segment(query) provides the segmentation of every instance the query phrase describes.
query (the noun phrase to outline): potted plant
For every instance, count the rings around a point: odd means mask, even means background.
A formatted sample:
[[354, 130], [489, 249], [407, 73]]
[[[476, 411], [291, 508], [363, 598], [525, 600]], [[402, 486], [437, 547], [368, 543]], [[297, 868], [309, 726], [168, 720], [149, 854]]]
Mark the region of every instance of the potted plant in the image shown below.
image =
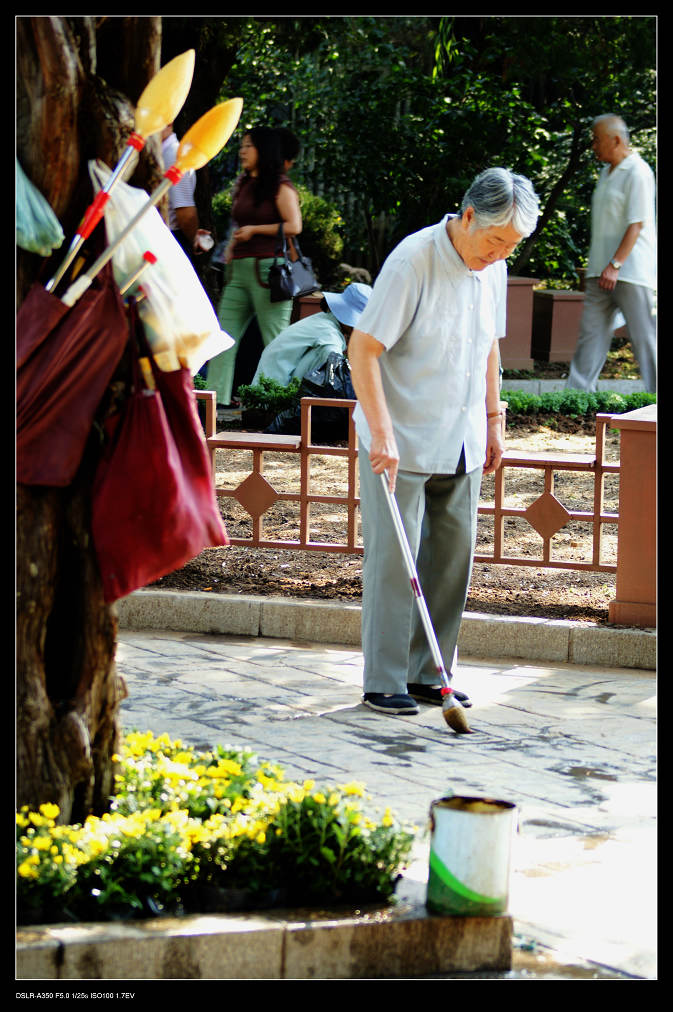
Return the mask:
[[241, 419], [243, 428], [252, 431], [263, 431], [274, 419], [277, 415], [286, 410], [298, 406], [299, 400], [300, 379], [294, 379], [286, 387], [274, 380], [262, 375], [258, 384], [252, 385], [242, 385], [238, 387], [237, 393], [240, 400], [242, 410]]

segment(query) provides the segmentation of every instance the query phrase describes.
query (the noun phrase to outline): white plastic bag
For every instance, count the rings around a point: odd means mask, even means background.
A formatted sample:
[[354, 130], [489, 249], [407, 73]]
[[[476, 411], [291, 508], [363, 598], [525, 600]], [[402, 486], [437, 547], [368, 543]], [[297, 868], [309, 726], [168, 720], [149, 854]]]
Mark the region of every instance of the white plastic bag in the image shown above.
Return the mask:
[[[221, 329], [211, 303], [190, 261], [165, 224], [156, 208], [151, 207], [113, 254], [112, 261], [115, 280], [119, 286], [142, 265], [145, 252], [150, 251], [157, 259], [128, 290], [129, 294], [137, 294], [140, 288], [145, 296], [137, 305], [156, 364], [164, 371], [171, 371], [183, 366], [195, 374], [206, 361], [233, 345], [233, 339]], [[149, 199], [145, 191], [119, 181], [113, 189], [105, 206], [105, 224], [108, 243], [112, 243]], [[95, 190], [102, 189], [111, 173], [108, 167], [99, 161], [89, 161], [89, 170]]]

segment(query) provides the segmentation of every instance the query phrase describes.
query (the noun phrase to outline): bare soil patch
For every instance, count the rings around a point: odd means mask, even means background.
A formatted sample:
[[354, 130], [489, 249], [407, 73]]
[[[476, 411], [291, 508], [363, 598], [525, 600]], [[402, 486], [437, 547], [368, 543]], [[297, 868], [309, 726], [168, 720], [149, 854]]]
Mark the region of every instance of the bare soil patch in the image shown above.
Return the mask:
[[[339, 553], [230, 546], [206, 550], [183, 568], [162, 578], [154, 586], [165, 589], [360, 602], [362, 557]], [[607, 573], [476, 563], [466, 608], [473, 612], [607, 623], [609, 602], [615, 597], [615, 575]], [[595, 446], [595, 421], [576, 420], [560, 416], [537, 417], [533, 420], [508, 418], [507, 449], [592, 454]], [[590, 560], [592, 525], [573, 521], [554, 537], [553, 558]], [[558, 473], [554, 492], [566, 508], [589, 511], [592, 503], [593, 479], [589, 474]], [[507, 483], [507, 505], [528, 507], [543, 491], [541, 472], [511, 471]], [[345, 488], [345, 459], [320, 456], [312, 466], [312, 490], [318, 494], [334, 493], [335, 488]], [[298, 488], [298, 461], [294, 454], [267, 454], [264, 474], [278, 492]], [[265, 536], [289, 539], [298, 537], [298, 507], [293, 503], [277, 502], [265, 516]], [[506, 522], [507, 554], [531, 558], [540, 554], [540, 539], [526, 523], [516, 519]], [[342, 540], [345, 517], [333, 506], [313, 507], [313, 539]], [[248, 454], [219, 451], [217, 485], [235, 488], [248, 475]], [[230, 536], [249, 537], [250, 518], [234, 500], [222, 499], [221, 508]], [[605, 508], [609, 512], [618, 512], [618, 478], [607, 476]], [[619, 460], [619, 433], [608, 430], [607, 460]], [[616, 526], [605, 538], [607, 561], [616, 562]], [[477, 551], [485, 552], [490, 538], [487, 518], [481, 521]], [[488, 478], [482, 486], [482, 502], [493, 500]]]

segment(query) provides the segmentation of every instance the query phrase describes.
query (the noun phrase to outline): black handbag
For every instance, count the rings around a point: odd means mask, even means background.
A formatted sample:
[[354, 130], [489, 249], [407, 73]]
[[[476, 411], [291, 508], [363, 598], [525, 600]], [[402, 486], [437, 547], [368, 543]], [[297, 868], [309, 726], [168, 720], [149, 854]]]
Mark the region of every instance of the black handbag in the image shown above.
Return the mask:
[[279, 227], [279, 244], [277, 248], [273, 263], [269, 270], [268, 277], [268, 283], [270, 291], [270, 299], [271, 303], [290, 300], [304, 295], [308, 295], [321, 288], [314, 275], [310, 258], [303, 256], [297, 238], [293, 238], [293, 244], [297, 254], [297, 261], [289, 260], [287, 242], [282, 223]]

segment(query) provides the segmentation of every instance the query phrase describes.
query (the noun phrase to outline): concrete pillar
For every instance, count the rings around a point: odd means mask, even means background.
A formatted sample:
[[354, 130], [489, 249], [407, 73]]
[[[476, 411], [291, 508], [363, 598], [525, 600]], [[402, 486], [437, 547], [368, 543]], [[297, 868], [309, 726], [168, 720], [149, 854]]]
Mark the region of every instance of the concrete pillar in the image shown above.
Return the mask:
[[609, 621], [614, 624], [656, 627], [656, 454], [657, 408], [655, 404], [620, 415], [612, 416], [611, 425], [621, 431], [620, 462], [620, 493], [616, 599], [609, 604]]

